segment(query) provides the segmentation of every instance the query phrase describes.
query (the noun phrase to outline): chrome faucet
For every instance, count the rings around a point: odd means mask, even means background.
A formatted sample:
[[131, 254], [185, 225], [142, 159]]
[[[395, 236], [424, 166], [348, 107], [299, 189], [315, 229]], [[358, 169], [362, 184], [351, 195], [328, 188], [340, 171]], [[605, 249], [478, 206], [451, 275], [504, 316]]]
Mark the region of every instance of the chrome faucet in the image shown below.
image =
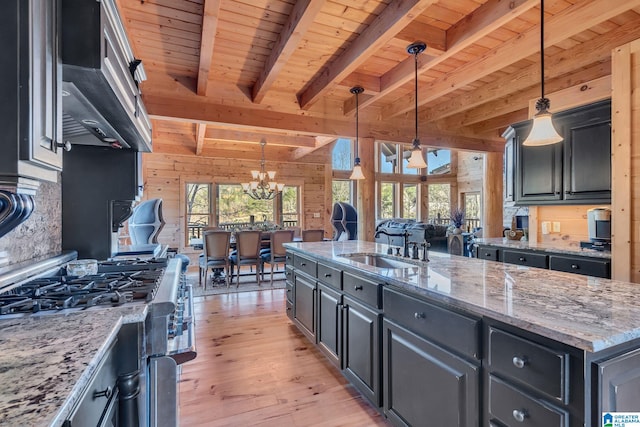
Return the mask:
[[381, 233], [390, 237], [403, 237], [403, 257], [409, 257], [409, 243], [408, 238], [410, 234], [408, 230], [404, 230], [401, 234], [395, 233], [388, 233], [387, 231], [383, 230], [379, 230], [375, 232], [374, 238], [378, 238]]

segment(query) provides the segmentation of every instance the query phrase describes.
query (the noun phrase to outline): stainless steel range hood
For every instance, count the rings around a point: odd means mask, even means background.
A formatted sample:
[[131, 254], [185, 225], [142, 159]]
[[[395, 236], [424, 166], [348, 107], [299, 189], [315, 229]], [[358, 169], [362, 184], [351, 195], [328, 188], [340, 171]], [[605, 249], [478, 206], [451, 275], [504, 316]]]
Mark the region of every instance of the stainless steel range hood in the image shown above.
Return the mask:
[[135, 59], [131, 49], [114, 0], [62, 0], [61, 43], [63, 70], [63, 139], [73, 144], [108, 146], [116, 148], [130, 148], [137, 151], [150, 152], [152, 148], [151, 135], [151, 124], [143, 104], [138, 84], [147, 79], [141, 62]]

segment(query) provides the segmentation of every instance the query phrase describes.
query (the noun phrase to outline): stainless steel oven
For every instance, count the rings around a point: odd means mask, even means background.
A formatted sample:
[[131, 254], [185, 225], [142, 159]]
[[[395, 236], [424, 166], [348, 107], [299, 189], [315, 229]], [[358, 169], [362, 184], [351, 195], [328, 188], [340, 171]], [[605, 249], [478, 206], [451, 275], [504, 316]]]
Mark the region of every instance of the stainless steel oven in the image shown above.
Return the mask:
[[[178, 426], [178, 380], [180, 365], [196, 357], [192, 292], [182, 272], [182, 263], [179, 258], [119, 259], [99, 262], [98, 274], [79, 277], [66, 275], [64, 264], [76, 257], [76, 253], [69, 253], [0, 276], [0, 316], [29, 316], [33, 315], [62, 314], [75, 310], [86, 310], [99, 316], [102, 308], [130, 304], [147, 305], [145, 322], [124, 323], [102, 357], [64, 422], [64, 427], [87, 426]], [[69, 391], [76, 385], [70, 383]]]

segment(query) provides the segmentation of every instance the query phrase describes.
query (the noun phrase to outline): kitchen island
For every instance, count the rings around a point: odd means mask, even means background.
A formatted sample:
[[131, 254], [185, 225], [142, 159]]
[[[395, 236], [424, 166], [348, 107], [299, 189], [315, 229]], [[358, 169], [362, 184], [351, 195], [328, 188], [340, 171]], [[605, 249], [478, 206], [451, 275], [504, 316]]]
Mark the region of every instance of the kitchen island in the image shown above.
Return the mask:
[[[367, 241], [288, 244], [288, 312], [293, 321], [342, 371], [344, 375], [397, 425], [411, 425], [422, 419], [458, 420], [454, 425], [521, 425], [598, 426], [602, 411], [640, 411], [638, 392], [640, 384], [640, 302], [637, 298], [640, 285], [541, 269], [430, 252], [428, 263], [383, 255], [386, 267], [370, 265], [375, 258], [341, 256], [345, 254], [384, 254], [388, 246]], [[430, 388], [439, 392], [428, 399]], [[406, 401], [419, 398], [419, 403]]]
[[116, 339], [123, 324], [143, 323], [147, 314], [147, 304], [139, 304], [94, 310], [78, 311], [66, 314], [46, 314], [0, 319], [0, 381], [3, 385], [0, 395], [0, 425], [15, 426], [61, 426], [87, 386], [102, 359]]

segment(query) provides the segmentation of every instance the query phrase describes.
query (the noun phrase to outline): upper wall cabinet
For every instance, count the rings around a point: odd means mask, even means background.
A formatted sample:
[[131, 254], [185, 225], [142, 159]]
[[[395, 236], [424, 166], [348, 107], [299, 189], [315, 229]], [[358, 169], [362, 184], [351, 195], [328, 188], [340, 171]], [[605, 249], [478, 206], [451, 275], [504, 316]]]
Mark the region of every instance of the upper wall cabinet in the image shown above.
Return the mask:
[[515, 188], [515, 203], [521, 205], [569, 204], [609, 204], [611, 199], [611, 108], [610, 99], [554, 114], [553, 120], [557, 130], [565, 138], [561, 143], [537, 147], [526, 147], [521, 145], [531, 129], [531, 121], [523, 122], [511, 126], [513, 132], [506, 132], [505, 137], [510, 138], [515, 147], [515, 172], [514, 176]]
[[3, 130], [3, 154], [0, 158], [0, 184], [4, 187], [16, 187], [22, 191], [34, 190], [37, 186], [37, 179], [56, 181], [58, 172], [62, 167], [62, 150], [57, 145], [62, 135], [61, 82], [61, 67], [58, 42], [59, 26], [59, 0], [6, 0], [0, 4], [0, 45], [6, 60], [0, 72], [0, 96], [2, 100], [0, 107], [0, 124]]

